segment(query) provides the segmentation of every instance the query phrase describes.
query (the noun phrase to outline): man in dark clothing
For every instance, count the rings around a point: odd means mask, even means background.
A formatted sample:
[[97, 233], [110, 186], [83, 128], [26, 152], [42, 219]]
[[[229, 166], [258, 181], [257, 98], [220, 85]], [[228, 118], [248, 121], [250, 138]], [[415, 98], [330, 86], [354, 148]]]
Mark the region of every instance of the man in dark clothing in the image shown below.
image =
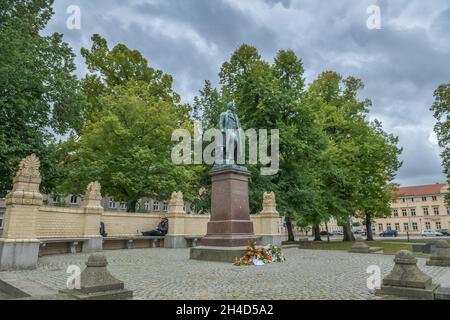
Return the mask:
[[164, 217], [159, 224], [156, 230], [145, 232], [142, 233], [143, 236], [152, 236], [156, 237], [160, 236], [164, 236], [167, 234], [169, 226], [168, 223], [168, 218]]
[[105, 226], [104, 222], [101, 222], [100, 225], [100, 229], [99, 231], [101, 236], [103, 237], [107, 237], [106, 229]]

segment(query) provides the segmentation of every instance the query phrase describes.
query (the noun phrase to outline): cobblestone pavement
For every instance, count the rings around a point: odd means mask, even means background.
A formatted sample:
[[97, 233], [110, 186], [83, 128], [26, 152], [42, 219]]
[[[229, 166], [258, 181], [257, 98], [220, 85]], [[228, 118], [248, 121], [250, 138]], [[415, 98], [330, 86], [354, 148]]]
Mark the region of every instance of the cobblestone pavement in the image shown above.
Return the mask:
[[[381, 269], [383, 277], [393, 268], [393, 256], [377, 254], [352, 254], [342, 251], [328, 251], [300, 250], [296, 248], [283, 249], [288, 261], [259, 267], [236, 267], [231, 264], [189, 260], [189, 249], [157, 249], [105, 251], [109, 264], [108, 269], [119, 279], [125, 282], [127, 288], [133, 290], [135, 299], [148, 299], [157, 300], [172, 299], [176, 300], [183, 299], [267, 300], [342, 299], [377, 299], [367, 288], [366, 283], [369, 276], [366, 271], [369, 266], [378, 265]], [[38, 269], [32, 271], [0, 272], [0, 279], [5, 275], [36, 282], [56, 290], [64, 288], [68, 276], [66, 272], [67, 266], [74, 264], [83, 268], [88, 255], [83, 254], [44, 257], [40, 259]], [[437, 282], [450, 287], [449, 278], [448, 269], [437, 267], [426, 267], [424, 259], [419, 259], [419, 267]]]

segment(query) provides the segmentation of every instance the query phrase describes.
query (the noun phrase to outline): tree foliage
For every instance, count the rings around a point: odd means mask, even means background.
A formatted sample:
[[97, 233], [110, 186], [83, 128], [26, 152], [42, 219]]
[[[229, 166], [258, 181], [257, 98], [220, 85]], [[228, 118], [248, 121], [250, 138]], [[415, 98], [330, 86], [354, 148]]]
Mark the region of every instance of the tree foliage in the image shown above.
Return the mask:
[[79, 82], [73, 73], [75, 69], [74, 56], [71, 48], [64, 42], [61, 34], [55, 33], [49, 36], [41, 36], [40, 32], [44, 29], [53, 14], [51, 0], [2, 0], [0, 8], [0, 147], [0, 197], [5, 195], [11, 188], [14, 173], [20, 160], [32, 153], [36, 153], [41, 159], [44, 180], [42, 186], [44, 190], [51, 189], [53, 185], [52, 177], [55, 169], [51, 153], [51, 143], [55, 134], [63, 134], [80, 129], [85, 105]]
[[61, 181], [59, 190], [64, 193], [82, 193], [88, 182], [97, 180], [101, 183], [103, 193], [110, 195], [119, 201], [128, 202], [130, 211], [135, 211], [137, 200], [149, 196], [168, 200], [173, 191], [183, 191], [188, 198], [198, 194], [198, 180], [195, 168], [178, 167], [172, 164], [171, 155], [172, 145], [171, 139], [174, 129], [182, 128], [193, 130], [192, 122], [189, 117], [189, 107], [179, 104], [179, 96], [172, 90], [172, 77], [150, 67], [147, 62], [138, 51], [134, 51], [121, 44], [110, 50], [105, 40], [97, 35], [93, 35], [93, 45], [91, 50], [83, 49], [82, 53], [91, 72], [83, 79], [83, 88], [89, 102], [89, 113], [79, 138], [68, 142], [63, 148], [73, 148], [69, 158], [64, 161], [64, 169], [68, 177]]
[[[431, 109], [434, 113], [434, 117], [436, 118], [437, 122], [435, 127], [435, 131], [437, 135], [439, 141], [439, 145], [443, 150], [442, 154], [444, 171], [448, 178], [448, 182], [450, 183], [450, 83], [448, 84], [444, 84], [438, 87], [434, 94], [435, 101]], [[450, 194], [447, 194], [447, 200], [450, 204]]]

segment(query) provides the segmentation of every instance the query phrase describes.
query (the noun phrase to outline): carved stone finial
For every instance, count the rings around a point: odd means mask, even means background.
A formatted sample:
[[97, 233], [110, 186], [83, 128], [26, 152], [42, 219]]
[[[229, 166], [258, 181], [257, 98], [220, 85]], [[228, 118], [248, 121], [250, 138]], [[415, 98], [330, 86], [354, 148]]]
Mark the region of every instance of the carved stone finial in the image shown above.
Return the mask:
[[102, 196], [101, 195], [101, 187], [100, 183], [96, 181], [89, 184], [86, 190], [83, 205], [84, 208], [97, 209], [103, 209], [101, 205]]
[[179, 192], [173, 192], [172, 195], [169, 205], [170, 209], [170, 213], [184, 213], [184, 203], [183, 194], [180, 190]]
[[263, 212], [262, 210], [261, 214], [278, 214], [276, 207], [276, 197], [274, 192], [269, 192], [271, 193], [265, 192], [263, 198]]
[[96, 181], [97, 182], [93, 182], [88, 185], [85, 196], [85, 199], [96, 200], [101, 200], [101, 187], [100, 183]]
[[34, 154], [32, 154], [21, 161], [17, 172], [13, 182], [13, 188], [11, 193], [6, 196], [6, 204], [42, 205], [42, 196], [39, 191], [39, 187], [41, 182], [41, 177], [39, 169], [40, 167], [40, 162], [38, 157]]
[[19, 168], [16, 174], [16, 178], [19, 177], [37, 178], [41, 178], [39, 170], [40, 166], [40, 161], [38, 157], [34, 154], [32, 154], [21, 161], [19, 165]]
[[434, 291], [440, 287], [432, 282], [432, 278], [421, 271], [417, 265], [417, 260], [412, 253], [406, 250], [402, 250], [397, 253], [394, 260], [395, 266], [389, 275], [384, 278], [381, 289], [377, 290], [377, 295], [390, 296], [408, 297], [426, 299], [434, 299]]

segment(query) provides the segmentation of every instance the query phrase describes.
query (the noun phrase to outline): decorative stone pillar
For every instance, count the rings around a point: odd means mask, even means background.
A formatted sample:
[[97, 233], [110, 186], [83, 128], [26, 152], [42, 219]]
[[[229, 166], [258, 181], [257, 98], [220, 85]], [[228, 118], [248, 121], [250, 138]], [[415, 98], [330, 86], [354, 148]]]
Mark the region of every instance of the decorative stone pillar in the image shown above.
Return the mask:
[[450, 252], [449, 243], [445, 240], [439, 240], [436, 244], [436, 252], [432, 254], [430, 258], [427, 262], [426, 265], [431, 266], [450, 267]]
[[6, 197], [6, 211], [4, 228], [0, 242], [0, 270], [19, 269], [32, 269], [36, 267], [38, 259], [39, 247], [39, 242], [36, 238], [36, 219], [39, 209], [42, 204], [43, 197], [39, 191], [39, 187], [41, 182], [41, 178], [39, 170], [40, 166], [39, 158], [34, 154], [20, 161], [19, 168], [13, 181], [13, 189]]
[[396, 254], [395, 260], [395, 266], [388, 276], [384, 279], [380, 290], [375, 291], [377, 295], [388, 296], [433, 300], [435, 292], [440, 286], [432, 283], [432, 278], [421, 271], [417, 266], [417, 260], [410, 251], [403, 250]]
[[187, 243], [185, 237], [185, 229], [184, 227], [186, 214], [184, 210], [184, 201], [182, 192], [174, 192], [169, 203], [169, 211], [167, 215], [169, 222], [169, 229], [167, 234], [164, 240], [164, 248], [187, 248]]
[[99, 182], [93, 182], [88, 185], [84, 198], [82, 206], [85, 215], [84, 220], [84, 232], [83, 236], [90, 239], [83, 243], [83, 252], [91, 252], [102, 251], [103, 243], [103, 239], [100, 234], [99, 230], [100, 226], [101, 215], [103, 214], [104, 210], [101, 204], [102, 197], [101, 194], [101, 186]]
[[67, 295], [71, 298], [78, 300], [123, 300], [132, 299], [133, 295], [133, 292], [125, 289], [123, 282], [115, 278], [107, 269], [107, 258], [102, 254], [96, 253], [89, 256], [86, 266], [80, 276], [80, 288], [73, 290], [61, 290], [60, 293]]
[[258, 232], [258, 237], [262, 237], [260, 243], [264, 245], [269, 244], [280, 246], [285, 237], [282, 233], [282, 219], [279, 214], [276, 207], [276, 197], [274, 192], [265, 192], [263, 198], [263, 209], [259, 215], [259, 219], [261, 219], [261, 229], [259, 234]]

